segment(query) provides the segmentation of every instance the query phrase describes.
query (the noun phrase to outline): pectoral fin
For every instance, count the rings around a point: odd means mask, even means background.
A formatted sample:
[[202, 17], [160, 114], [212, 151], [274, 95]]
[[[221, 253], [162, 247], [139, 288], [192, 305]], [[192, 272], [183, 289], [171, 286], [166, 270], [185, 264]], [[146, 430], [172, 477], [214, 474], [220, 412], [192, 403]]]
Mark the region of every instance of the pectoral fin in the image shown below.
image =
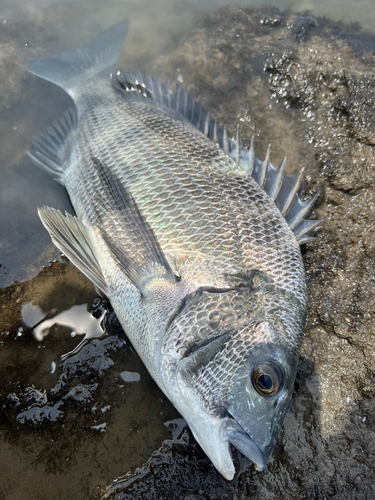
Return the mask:
[[166, 258], [154, 232], [140, 211], [132, 195], [115, 175], [101, 162], [97, 158], [92, 158], [95, 170], [104, 190], [109, 196], [109, 211], [106, 215], [105, 222], [99, 228], [106, 243], [117, 261], [119, 266], [132, 284], [144, 295], [147, 287], [153, 280], [165, 280], [173, 284], [179, 281], [179, 277], [174, 274]]
[[95, 284], [103, 293], [108, 294], [108, 287], [95, 255], [91, 247], [92, 244], [86, 227], [79, 219], [66, 213], [65, 217], [59, 210], [47, 207], [37, 209], [39, 216], [43, 224], [48, 231], [55, 245], [71, 260], [73, 264]]

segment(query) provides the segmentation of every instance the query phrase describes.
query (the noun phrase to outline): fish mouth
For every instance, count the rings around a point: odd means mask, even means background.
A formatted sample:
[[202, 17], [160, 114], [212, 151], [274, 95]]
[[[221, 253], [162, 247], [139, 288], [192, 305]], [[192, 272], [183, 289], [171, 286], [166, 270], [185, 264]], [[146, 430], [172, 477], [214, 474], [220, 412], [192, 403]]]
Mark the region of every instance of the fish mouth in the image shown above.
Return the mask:
[[237, 421], [227, 416], [223, 421], [221, 427], [221, 432], [222, 438], [230, 443], [255, 464], [255, 468], [259, 471], [263, 471], [265, 469], [268, 460], [266, 456], [260, 448], [240, 425]]

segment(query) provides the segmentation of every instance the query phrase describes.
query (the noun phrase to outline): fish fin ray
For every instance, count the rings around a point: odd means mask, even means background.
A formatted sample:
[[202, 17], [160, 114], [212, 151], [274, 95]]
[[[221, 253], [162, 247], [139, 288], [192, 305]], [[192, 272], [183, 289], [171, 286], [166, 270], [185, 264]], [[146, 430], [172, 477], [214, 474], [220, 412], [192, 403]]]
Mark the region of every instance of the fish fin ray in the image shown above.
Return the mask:
[[38, 209], [39, 216], [43, 224], [49, 233], [54, 243], [85, 276], [93, 282], [103, 293], [108, 294], [108, 287], [99, 264], [93, 251], [90, 237], [86, 227], [78, 218], [67, 213], [64, 216], [59, 210], [48, 207], [43, 207]]
[[310, 241], [315, 241], [317, 238], [313, 236], [310, 236], [306, 235], [297, 240], [300, 246]]
[[75, 131], [77, 124], [77, 116], [75, 108], [72, 107], [65, 111], [61, 117], [54, 122], [41, 133], [37, 139], [33, 141], [34, 151], [28, 151], [29, 158], [40, 168], [52, 176], [52, 178], [64, 186], [63, 174], [64, 152], [66, 155], [66, 144], [71, 134]]
[[299, 189], [300, 184], [302, 179], [303, 169], [291, 176], [284, 176], [282, 182], [279, 192], [275, 200], [276, 205], [284, 216], [287, 214], [291, 207]]
[[285, 218], [292, 230], [298, 226], [304, 219], [308, 215], [312, 208], [315, 203], [319, 193], [316, 193], [313, 197], [307, 200], [303, 201], [299, 198], [298, 194], [296, 194], [286, 215]]
[[85, 84], [87, 79], [103, 71], [113, 71], [128, 31], [128, 21], [123, 21], [108, 29], [87, 43], [72, 50], [62, 52], [47, 59], [35, 60], [31, 60], [27, 65], [27, 71], [46, 80], [54, 83], [62, 88], [74, 99], [77, 89]]
[[278, 167], [274, 167], [271, 163], [269, 163], [265, 182], [264, 189], [274, 202], [279, 193], [283, 181], [286, 162], [286, 158], [284, 158]]
[[[161, 278], [173, 283], [180, 279], [174, 274], [152, 229], [140, 211], [132, 195], [104, 164], [94, 157], [92, 159], [96, 173], [105, 190], [109, 193], [111, 216], [106, 219], [106, 223], [99, 227], [103, 238], [115, 257], [120, 267], [131, 283], [144, 295], [147, 284], [154, 278]], [[111, 224], [111, 219], [113, 224], [113, 231], [103, 227]], [[127, 244], [124, 246], [124, 240], [117, 235], [126, 235]]]
[[152, 77], [145, 73], [142, 73], [138, 71], [132, 72], [125, 71], [112, 77], [112, 87], [128, 102], [146, 102], [151, 99], [152, 102], [169, 111], [176, 112], [176, 97], [171, 93], [168, 80], [162, 82], [156, 77]]
[[[265, 188], [266, 181], [268, 180], [268, 175], [272, 170], [273, 167], [269, 160], [270, 152], [270, 146], [268, 146], [265, 160], [263, 161], [259, 160], [256, 156], [254, 159], [254, 164], [252, 173], [252, 177], [256, 180], [260, 187]], [[268, 193], [268, 192], [264, 189]]]
[[156, 104], [163, 108], [182, 116], [211, 140], [219, 144], [220, 148], [233, 159], [235, 163], [243, 172], [252, 177], [274, 202], [290, 226], [292, 230], [302, 221], [316, 200], [317, 194], [313, 199], [302, 203], [297, 194], [302, 178], [303, 170], [291, 176], [284, 175], [286, 162], [285, 158], [276, 168], [270, 161], [270, 146], [268, 146], [266, 156], [262, 162], [255, 154], [253, 138], [249, 150], [242, 145], [239, 136], [239, 129], [237, 125], [235, 138], [229, 139], [225, 125], [220, 127], [216, 120], [209, 115], [187, 90], [176, 83], [175, 93], [171, 93], [168, 82], [162, 83], [158, 78], [136, 72], [125, 72], [114, 79], [113, 84], [125, 97], [129, 101], [144, 101], [150, 99]]
[[293, 230], [293, 232], [298, 242], [299, 242], [303, 241], [306, 236], [309, 240], [312, 237], [307, 234], [319, 226], [323, 223], [323, 220], [313, 220], [303, 219]]
[[[278, 167], [274, 167], [269, 159], [269, 148], [268, 146], [266, 157], [263, 162], [255, 156], [254, 151], [253, 140], [250, 149], [248, 152], [249, 164], [248, 169], [252, 176], [274, 202], [284, 217], [290, 228], [294, 233], [298, 242], [302, 244], [314, 238], [307, 234], [319, 226], [322, 221], [310, 221], [305, 219], [313, 207], [320, 193], [317, 193], [310, 199], [302, 201], [297, 194], [300, 186], [304, 169], [302, 169], [294, 175], [288, 176], [284, 174], [286, 162], [285, 157]], [[246, 156], [242, 151], [242, 158]]]

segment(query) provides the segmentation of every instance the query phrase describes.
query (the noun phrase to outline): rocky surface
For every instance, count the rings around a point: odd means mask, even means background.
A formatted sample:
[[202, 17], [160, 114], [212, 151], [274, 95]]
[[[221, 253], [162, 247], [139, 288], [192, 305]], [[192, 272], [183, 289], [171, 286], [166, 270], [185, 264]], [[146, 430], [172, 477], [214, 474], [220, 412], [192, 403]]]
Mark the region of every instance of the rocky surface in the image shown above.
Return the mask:
[[[108, 385], [102, 381], [127, 368], [122, 356], [116, 356], [117, 344], [110, 356], [114, 364], [87, 375], [70, 370], [67, 384], [53, 395], [57, 378], [49, 386], [29, 370], [34, 366], [37, 346], [30, 336], [28, 347], [34, 359], [24, 377], [20, 377], [24, 370], [14, 342], [27, 342], [23, 335], [17, 337], [21, 325], [21, 302], [33, 300], [45, 311], [53, 310], [51, 293], [61, 294], [64, 288], [70, 307], [77, 300], [91, 304], [96, 292], [67, 264], [55, 264], [35, 280], [3, 290], [0, 314], [3, 316], [3, 359], [11, 359], [12, 368], [2, 370], [0, 398], [4, 409], [1, 422], [4, 443], [12, 443], [25, 460], [33, 436], [38, 436], [40, 449], [47, 450], [39, 427], [29, 421], [15, 424], [13, 419], [31, 406], [25, 390], [31, 376], [37, 389], [46, 388], [52, 407], [61, 401], [64, 403], [56, 409], [66, 412], [55, 422], [44, 422], [47, 437], [56, 432], [59, 449], [65, 450], [55, 469], [62, 474], [73, 474], [65, 458], [75, 460], [87, 492], [82, 498], [147, 499], [371, 499], [375, 497], [375, 364], [374, 365], [375, 323], [375, 122], [374, 121], [375, 80], [373, 78], [375, 37], [362, 33], [358, 25], [349, 26], [314, 17], [309, 13], [293, 14], [274, 10], [221, 9], [199, 19], [173, 52], [148, 64], [148, 71], [174, 80], [177, 78], [220, 122], [226, 122], [232, 134], [238, 121], [245, 143], [254, 134], [258, 156], [263, 157], [268, 143], [272, 145], [271, 161], [276, 165], [287, 154], [289, 174], [305, 166], [305, 180], [301, 192], [309, 197], [313, 192], [321, 192], [315, 212], [317, 217], [325, 219], [315, 241], [304, 248], [310, 306], [296, 389], [282, 432], [265, 473], [255, 472], [251, 466], [229, 483], [216, 472], [187, 431], [182, 430], [151, 456], [148, 465], [105, 489], [110, 480], [142, 465], [166, 436], [160, 428], [163, 417], [151, 419], [149, 415], [164, 412], [170, 419], [177, 417], [167, 401], [157, 402], [163, 396], [142, 371], [141, 380], [148, 380], [140, 389], [141, 398], [147, 398], [149, 409], [144, 404], [140, 414], [133, 399], [131, 417], [142, 422], [142, 449], [120, 464], [125, 442], [137, 446], [134, 436], [118, 424], [95, 437], [95, 448], [87, 446], [84, 452], [100, 457], [101, 445], [108, 438], [110, 466], [84, 472], [83, 443], [87, 443], [91, 435], [88, 429], [100, 423], [95, 422], [88, 409], [94, 407]], [[102, 406], [111, 400], [119, 401], [114, 405], [112, 421], [117, 421], [123, 398], [117, 384], [103, 400]], [[48, 456], [41, 451], [35, 459], [38, 467], [48, 469]], [[67, 454], [70, 431], [76, 438], [76, 454]], [[48, 350], [48, 336], [38, 345]], [[55, 352], [67, 352], [61, 346], [54, 347]], [[237, 456], [240, 470], [246, 467]], [[34, 401], [34, 406], [41, 406], [44, 400]], [[62, 431], [61, 422], [70, 430]], [[67, 365], [60, 365], [60, 375]]]

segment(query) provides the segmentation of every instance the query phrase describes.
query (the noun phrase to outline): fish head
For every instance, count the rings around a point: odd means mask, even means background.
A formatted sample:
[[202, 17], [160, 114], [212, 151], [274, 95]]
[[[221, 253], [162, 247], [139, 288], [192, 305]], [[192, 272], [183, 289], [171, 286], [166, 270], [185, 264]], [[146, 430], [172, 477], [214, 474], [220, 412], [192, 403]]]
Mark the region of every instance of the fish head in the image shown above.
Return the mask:
[[[269, 457], [273, 450], [287, 411], [293, 391], [298, 359], [287, 347], [271, 341], [258, 344], [248, 351], [246, 359], [242, 360], [241, 368], [236, 372], [234, 385], [226, 400], [228, 413], [224, 420], [221, 428], [222, 436], [246, 456], [253, 461], [257, 470], [261, 471], [265, 469]], [[265, 322], [256, 325], [253, 331], [253, 335], [257, 336], [262, 329], [277, 331], [274, 324]]]
[[[298, 313], [298, 307], [283, 299], [278, 301], [278, 309], [266, 302], [271, 298], [255, 296], [254, 302], [248, 301], [250, 307], [238, 312], [242, 308], [237, 307], [244, 295], [243, 291], [232, 291], [222, 298], [217, 293], [218, 310], [225, 309], [225, 316], [232, 315], [233, 319], [229, 329], [219, 323], [216, 331], [188, 352], [179, 362], [177, 372], [177, 385], [180, 400], [177, 405], [190, 427], [197, 440], [218, 470], [228, 479], [233, 479], [235, 471], [229, 445], [236, 448], [253, 462], [258, 470], [264, 470], [276, 441], [291, 399], [297, 367], [300, 337], [304, 320]], [[207, 319], [215, 317], [212, 306], [213, 299], [207, 313]], [[195, 317], [202, 319], [202, 308], [200, 303]], [[225, 303], [224, 308], [219, 305]]]

